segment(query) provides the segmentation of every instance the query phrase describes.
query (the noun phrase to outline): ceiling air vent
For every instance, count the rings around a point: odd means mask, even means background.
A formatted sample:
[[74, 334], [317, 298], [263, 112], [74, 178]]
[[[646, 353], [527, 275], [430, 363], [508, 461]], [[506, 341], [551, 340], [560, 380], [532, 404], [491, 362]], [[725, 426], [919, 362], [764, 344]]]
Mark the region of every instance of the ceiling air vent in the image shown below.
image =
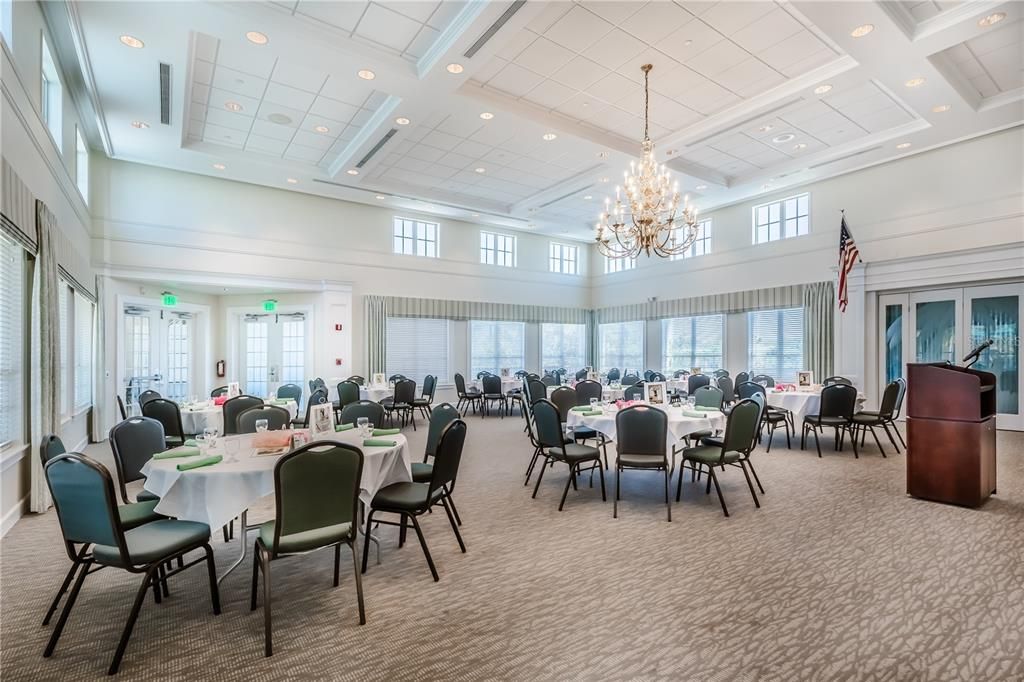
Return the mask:
[[522, 8], [527, 0], [515, 0], [503, 14], [480, 36], [464, 54], [464, 57], [471, 58], [495, 35], [512, 16]]
[[356, 165], [356, 168], [362, 168], [397, 132], [397, 128], [392, 128], [378, 141]]
[[879, 145], [839, 157], [809, 166], [809, 169], [813, 169], [818, 168], [841, 161], [849, 159], [881, 149], [882, 147]]
[[170, 65], [165, 63], [159, 63], [160, 94], [160, 119], [162, 124], [166, 125], [170, 125]]
[[541, 209], [545, 208], [576, 195], [580, 194], [594, 185], [586, 185], [570, 192], [541, 204], [537, 208]]

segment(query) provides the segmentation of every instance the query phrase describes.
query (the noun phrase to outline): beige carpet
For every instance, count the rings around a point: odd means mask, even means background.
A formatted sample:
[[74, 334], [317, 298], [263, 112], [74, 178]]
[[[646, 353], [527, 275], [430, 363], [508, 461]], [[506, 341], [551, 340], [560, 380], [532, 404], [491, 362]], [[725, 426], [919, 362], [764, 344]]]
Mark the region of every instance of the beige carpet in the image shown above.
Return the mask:
[[[262, 615], [248, 611], [249, 562], [222, 584], [223, 614], [213, 617], [201, 567], [177, 576], [163, 606], [146, 601], [122, 666], [121, 680], [185, 679], [518, 680], [668, 679], [735, 680], [1022, 680], [1024, 672], [1024, 435], [1000, 433], [999, 494], [977, 511], [914, 500], [904, 495], [904, 455], [882, 459], [873, 445], [856, 461], [851, 452], [816, 455], [782, 447], [753, 455], [767, 493], [756, 510], [738, 469], [722, 475], [732, 518], [724, 518], [714, 496], [688, 481], [670, 524], [665, 521], [657, 474], [627, 472], [617, 521], [596, 488], [570, 492], [564, 513], [556, 512], [566, 469], [549, 470], [536, 501], [521, 482], [530, 450], [518, 418], [472, 418], [457, 494], [469, 554], [461, 555], [443, 514], [427, 516], [423, 525], [442, 578], [434, 584], [416, 542], [397, 550], [394, 529], [384, 529], [383, 563], [365, 575], [368, 624], [359, 627], [351, 574], [344, 573], [339, 589], [331, 589], [332, 556], [327, 553], [275, 562], [275, 656], [262, 657]], [[108, 569], [89, 578], [54, 657], [41, 658], [49, 630], [39, 622], [67, 567], [54, 513], [22, 519], [1, 541], [0, 674], [5, 682], [27, 679], [96, 679], [104, 676], [135, 590], [136, 577]], [[221, 567], [235, 559], [237, 548], [217, 540], [213, 543]], [[105, 444], [90, 447], [89, 454], [110, 462]], [[410, 436], [416, 452], [422, 449], [424, 429]], [[268, 517], [269, 504], [249, 515], [253, 521]]]

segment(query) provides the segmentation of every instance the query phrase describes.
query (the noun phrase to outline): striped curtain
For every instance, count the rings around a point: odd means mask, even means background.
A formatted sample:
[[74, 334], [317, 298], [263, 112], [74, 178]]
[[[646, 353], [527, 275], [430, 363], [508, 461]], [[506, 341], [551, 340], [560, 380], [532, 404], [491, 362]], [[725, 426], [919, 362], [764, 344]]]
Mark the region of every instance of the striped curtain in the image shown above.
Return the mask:
[[5, 158], [0, 163], [0, 220], [8, 234], [23, 245], [33, 255], [37, 250], [36, 239], [36, 207], [34, 197], [18, 176]]
[[814, 373], [815, 378], [819, 382], [826, 377], [832, 376], [834, 369], [834, 336], [835, 290], [832, 280], [804, 285], [803, 290], [802, 303], [804, 315], [804, 346], [805, 366]]
[[388, 315], [395, 317], [410, 317], [458, 320], [514, 321], [528, 323], [549, 323], [586, 324], [589, 310], [578, 308], [449, 300], [398, 297], [386, 297]]
[[364, 322], [366, 329], [366, 365], [367, 378], [376, 373], [386, 373], [387, 323], [389, 297], [372, 295], [366, 295], [364, 299]]
[[[39, 315], [39, 335], [36, 341], [40, 347], [40, 371], [38, 377], [33, 379], [32, 384], [38, 388], [40, 420], [39, 424], [40, 436], [60, 433], [60, 383], [59, 379], [60, 357], [59, 339], [58, 268], [55, 245], [55, 237], [59, 231], [55, 217], [43, 202], [36, 201], [38, 255], [35, 264], [32, 312]], [[32, 512], [43, 513], [52, 505], [41, 462], [37, 456], [31, 458], [30, 495], [30, 508]]]
[[759, 310], [797, 307], [801, 305], [804, 285], [789, 285], [771, 288], [708, 295], [681, 299], [659, 300], [649, 302], [611, 307], [597, 310], [597, 324], [601, 324], [642, 320], [654, 320], [678, 317], [745, 312]]
[[587, 363], [594, 368], [598, 368], [599, 350], [599, 328], [598, 328], [596, 311], [590, 310], [587, 315]]

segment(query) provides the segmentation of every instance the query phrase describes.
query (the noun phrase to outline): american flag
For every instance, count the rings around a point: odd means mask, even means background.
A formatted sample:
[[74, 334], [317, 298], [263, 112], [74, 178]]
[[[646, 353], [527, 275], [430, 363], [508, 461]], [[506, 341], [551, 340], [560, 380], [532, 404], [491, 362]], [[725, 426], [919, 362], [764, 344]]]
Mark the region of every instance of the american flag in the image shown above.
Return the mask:
[[848, 228], [843, 213], [841, 224], [841, 231], [839, 243], [839, 282], [838, 299], [840, 311], [845, 312], [848, 300], [847, 289], [847, 276], [854, 266], [860, 259], [858, 248]]

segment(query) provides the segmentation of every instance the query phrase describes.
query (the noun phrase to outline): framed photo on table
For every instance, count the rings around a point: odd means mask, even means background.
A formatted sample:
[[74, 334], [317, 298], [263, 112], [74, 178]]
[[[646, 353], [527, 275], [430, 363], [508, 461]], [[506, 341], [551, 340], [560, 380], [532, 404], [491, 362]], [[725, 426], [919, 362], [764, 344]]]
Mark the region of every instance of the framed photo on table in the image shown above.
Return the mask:
[[814, 383], [814, 378], [813, 371], [798, 371], [797, 376], [797, 386], [801, 389], [811, 389]]
[[310, 434], [313, 439], [328, 435], [333, 436], [335, 432], [334, 425], [334, 416], [333, 405], [329, 403], [314, 405], [310, 407]]
[[240, 383], [236, 381], [237, 382], [229, 382], [227, 388], [227, 396], [230, 398], [236, 397], [241, 395]]
[[376, 386], [383, 386], [387, 384], [387, 379], [385, 373], [373, 373], [372, 378], [371, 385]]
[[590, 370], [587, 375], [588, 380], [600, 382], [600, 373], [596, 371]]
[[650, 382], [644, 384], [644, 393], [645, 401], [651, 405], [664, 405], [666, 401], [666, 382]]
[[510, 368], [500, 368], [500, 378], [505, 379], [511, 378], [512, 374]]

